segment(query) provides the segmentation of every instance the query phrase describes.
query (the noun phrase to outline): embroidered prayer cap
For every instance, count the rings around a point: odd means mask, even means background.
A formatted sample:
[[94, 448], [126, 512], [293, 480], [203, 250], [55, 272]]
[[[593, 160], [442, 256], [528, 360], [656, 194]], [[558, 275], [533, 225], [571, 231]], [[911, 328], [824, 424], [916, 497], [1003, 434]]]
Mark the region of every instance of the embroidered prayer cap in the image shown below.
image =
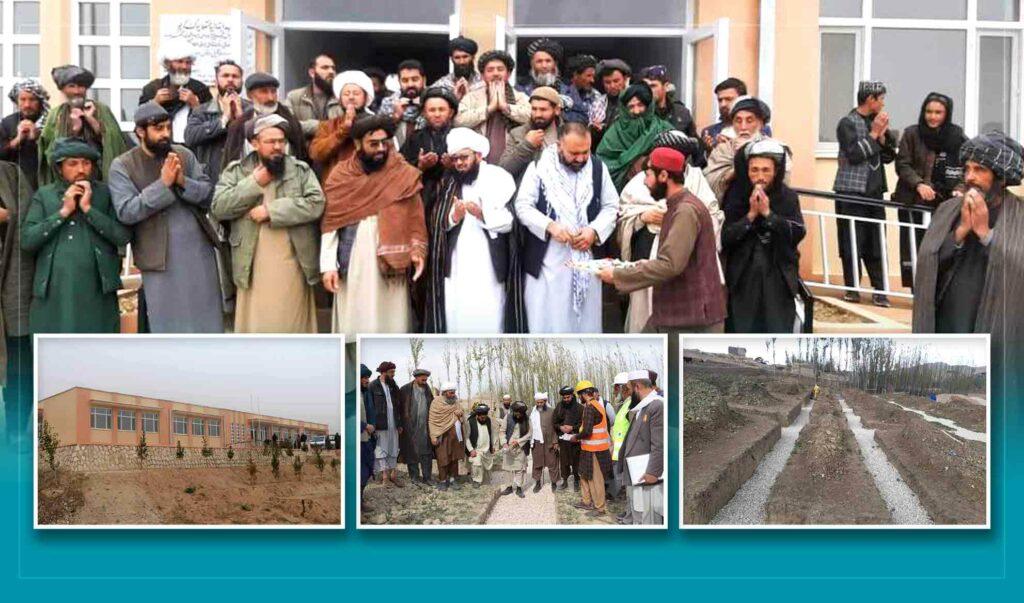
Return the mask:
[[739, 97], [733, 101], [730, 110], [730, 120], [734, 118], [739, 111], [748, 111], [759, 117], [765, 124], [769, 123], [771, 118], [771, 112], [769, 106], [765, 102], [758, 98], [746, 95]]
[[533, 90], [530, 96], [530, 100], [538, 99], [548, 101], [554, 106], [559, 108], [563, 108], [563, 101], [557, 90], [548, 86], [539, 86]]
[[993, 171], [997, 178], [1001, 179], [1011, 186], [1015, 186], [1021, 183], [1024, 165], [1022, 165], [1024, 152], [1020, 144], [1002, 132], [995, 131], [982, 134], [964, 143], [961, 148], [960, 153], [961, 164], [967, 161], [976, 162]]
[[246, 138], [251, 141], [258, 136], [261, 132], [269, 128], [278, 128], [287, 135], [289, 131], [288, 122], [285, 118], [276, 113], [272, 113], [249, 121], [246, 125]]
[[63, 88], [68, 85], [73, 84], [77, 84], [88, 88], [92, 86], [95, 80], [94, 74], [88, 70], [76, 65], [69, 64], [56, 67], [51, 70], [51, 76], [58, 88]]
[[366, 102], [364, 106], [367, 107], [373, 103], [375, 95], [373, 83], [369, 75], [362, 71], [356, 70], [347, 70], [336, 75], [333, 81], [332, 85], [335, 97], [340, 99], [343, 87], [350, 84], [355, 85], [362, 89], [366, 96]]
[[488, 139], [484, 136], [471, 129], [463, 127], [458, 127], [450, 130], [446, 137], [446, 145], [449, 153], [456, 153], [465, 149], [469, 149], [486, 157], [489, 153], [490, 149], [490, 145]]
[[245, 88], [246, 92], [250, 92], [255, 89], [269, 87], [275, 88], [275, 89], [280, 87], [280, 83], [278, 79], [272, 75], [264, 72], [257, 72], [248, 76], [245, 81]]
[[515, 61], [509, 53], [499, 50], [490, 50], [480, 55], [477, 62], [478, 71], [482, 73], [490, 62], [497, 60], [503, 62], [509, 72], [513, 71], [515, 67]]
[[685, 156], [690, 157], [696, 155], [700, 150], [702, 144], [697, 138], [691, 137], [679, 130], [671, 130], [660, 133], [654, 140], [653, 143], [654, 148], [665, 147], [677, 150]]
[[613, 381], [613, 385], [625, 385], [628, 381], [628, 372], [620, 372], [615, 375]]
[[101, 156], [97, 149], [81, 138], [65, 137], [56, 140], [51, 146], [48, 152], [49, 159], [52, 164], [56, 165], [70, 158], [84, 158], [95, 162], [100, 160]]
[[859, 82], [858, 88], [858, 96], [868, 96], [872, 95], [876, 96], [886, 93], [886, 88], [884, 83], [880, 81], [870, 81], [866, 80]]
[[633, 370], [628, 373], [628, 381], [643, 380], [650, 380], [650, 375], [649, 371], [645, 370]]
[[154, 101], [149, 101], [139, 106], [134, 113], [133, 120], [137, 128], [143, 128], [169, 120], [170, 116], [164, 108]]
[[683, 154], [676, 150], [668, 147], [658, 147], [653, 150], [649, 156], [648, 161], [649, 168], [656, 169], [665, 170], [671, 173], [680, 174], [684, 171], [686, 163], [686, 158]]
[[478, 46], [477, 42], [469, 38], [462, 36], [451, 39], [448, 44], [449, 56], [457, 50], [465, 52], [471, 55], [476, 55], [478, 51]]

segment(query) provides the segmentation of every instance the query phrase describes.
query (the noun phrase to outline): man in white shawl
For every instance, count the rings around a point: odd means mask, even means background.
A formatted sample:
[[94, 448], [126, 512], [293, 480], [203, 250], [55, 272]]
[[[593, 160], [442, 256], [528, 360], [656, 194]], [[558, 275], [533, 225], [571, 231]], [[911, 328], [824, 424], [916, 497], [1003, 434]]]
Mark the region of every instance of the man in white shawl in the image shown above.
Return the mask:
[[486, 137], [468, 128], [452, 128], [445, 138], [452, 166], [444, 173], [429, 223], [430, 251], [430, 293], [428, 301], [427, 331], [442, 333], [502, 333], [506, 298], [505, 285], [509, 268], [509, 238], [514, 218], [508, 206], [516, 190], [514, 179], [503, 168], [485, 162], [491, 146]]
[[[666, 199], [654, 199], [645, 183], [645, 172], [641, 170], [624, 187], [621, 195], [620, 218], [618, 233], [621, 258], [626, 261], [657, 258], [662, 218], [667, 210]], [[707, 207], [712, 219], [717, 249], [721, 251], [721, 231], [725, 216], [714, 193], [700, 169], [694, 167], [688, 163], [685, 172], [684, 188], [698, 198]], [[652, 314], [651, 287], [629, 293], [629, 308], [625, 324], [625, 333], [641, 333]], [[696, 156], [701, 142], [679, 130], [671, 130], [660, 134], [654, 141], [654, 148], [665, 147], [675, 149], [688, 158]], [[719, 271], [724, 284], [724, 273], [719, 259]]]
[[543, 151], [539, 160], [529, 165], [523, 177], [515, 204], [516, 214], [527, 230], [523, 240], [522, 259], [525, 280], [523, 292], [529, 332], [534, 333], [600, 333], [602, 329], [601, 283], [595, 272], [580, 269], [594, 258], [594, 246], [605, 243], [614, 231], [619, 203], [617, 191], [607, 169], [591, 152], [591, 136], [586, 124], [568, 122], [560, 125], [558, 142]]

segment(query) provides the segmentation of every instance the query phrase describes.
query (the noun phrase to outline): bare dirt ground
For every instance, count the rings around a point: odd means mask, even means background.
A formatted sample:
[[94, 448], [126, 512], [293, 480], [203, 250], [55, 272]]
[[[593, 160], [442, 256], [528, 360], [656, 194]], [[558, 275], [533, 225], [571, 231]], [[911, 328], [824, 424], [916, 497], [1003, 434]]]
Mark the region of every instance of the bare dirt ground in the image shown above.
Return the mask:
[[581, 501], [581, 494], [574, 491], [571, 486], [565, 490], [559, 490], [555, 493], [558, 521], [559, 525], [617, 525], [616, 516], [625, 510], [625, 491], [621, 492], [619, 496], [606, 502], [607, 513], [601, 517], [588, 517], [586, 511], [574, 507], [573, 505]]
[[[363, 494], [362, 524], [367, 525], [471, 525], [483, 523], [497, 490], [504, 487], [504, 476], [499, 471], [492, 475], [495, 479], [479, 488], [473, 488], [468, 474], [460, 477], [461, 489], [455, 490], [450, 488], [443, 492], [435, 487], [409, 481], [406, 465], [398, 464], [398, 481], [405, 486], [401, 488], [370, 481]], [[433, 479], [437, 479], [436, 466], [433, 473]]]
[[275, 479], [267, 469], [261, 468], [253, 486], [244, 467], [192, 469], [157, 469], [96, 473], [53, 472], [43, 469], [39, 476], [39, 523], [44, 524], [104, 525], [131, 524], [182, 524], [215, 525], [252, 524], [260, 525], [341, 524], [340, 478], [329, 466], [322, 474], [307, 466], [301, 479], [283, 468], [279, 479]]
[[844, 394], [848, 403], [863, 420], [866, 427], [876, 429], [875, 438], [903, 479], [914, 491], [936, 524], [963, 524], [980, 525], [985, 523], [987, 510], [986, 447], [983, 442], [965, 441], [955, 437], [941, 427], [874, 396], [857, 390], [846, 390]]
[[801, 433], [792, 455], [773, 486], [766, 508], [766, 523], [795, 525], [804, 524], [856, 524], [873, 525], [890, 523], [890, 514], [871, 476], [863, 464], [857, 444], [848, 428], [846, 420], [838, 403], [830, 396], [820, 396], [812, 409], [810, 422]]
[[954, 395], [945, 397], [945, 399], [938, 402], [933, 402], [925, 397], [897, 393], [889, 397], [901, 405], [920, 410], [934, 416], [951, 420], [963, 427], [973, 431], [986, 432], [986, 407], [978, 404], [963, 397]]

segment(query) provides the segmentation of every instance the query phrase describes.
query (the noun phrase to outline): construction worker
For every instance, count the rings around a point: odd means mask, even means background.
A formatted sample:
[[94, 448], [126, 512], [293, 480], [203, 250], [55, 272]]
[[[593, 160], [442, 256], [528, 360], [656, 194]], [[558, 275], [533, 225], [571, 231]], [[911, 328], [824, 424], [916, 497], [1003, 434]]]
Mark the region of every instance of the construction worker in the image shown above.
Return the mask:
[[578, 432], [573, 436], [573, 440], [580, 443], [579, 472], [582, 489], [582, 500], [573, 506], [588, 511], [587, 517], [603, 517], [607, 511], [606, 507], [604, 477], [612, 473], [611, 444], [607, 414], [594, 384], [586, 380], [582, 380], [575, 386], [575, 392], [583, 404], [582, 423]]
[[819, 393], [820, 389], [818, 384], [817, 383], [813, 386], [812, 395], [812, 400], [817, 400], [818, 398]]
[[[618, 387], [617, 395], [621, 401], [613, 420], [611, 436], [612, 440], [612, 454], [614, 483], [613, 490], [615, 496], [625, 487], [618, 462], [620, 450], [628, 432], [630, 424], [629, 417], [629, 412], [635, 402], [632, 396], [632, 389], [625, 377], [629, 373], [621, 373], [623, 382]], [[620, 518], [624, 518], [628, 510]], [[615, 376], [617, 382], [620, 376]]]

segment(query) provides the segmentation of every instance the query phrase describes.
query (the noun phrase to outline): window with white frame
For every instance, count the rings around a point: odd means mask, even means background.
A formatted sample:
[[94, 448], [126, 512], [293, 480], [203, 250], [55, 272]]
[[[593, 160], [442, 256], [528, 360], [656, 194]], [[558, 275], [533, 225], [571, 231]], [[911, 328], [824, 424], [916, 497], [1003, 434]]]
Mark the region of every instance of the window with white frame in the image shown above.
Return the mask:
[[150, 0], [73, 0], [72, 60], [95, 74], [96, 80], [88, 95], [108, 105], [121, 124], [123, 130], [130, 131], [133, 127], [132, 120], [142, 88], [150, 80]]
[[118, 412], [118, 430], [123, 431], [136, 431], [136, 413], [132, 410], [120, 409]]
[[143, 412], [143, 430], [148, 433], [155, 433], [159, 431], [159, 412]]
[[936, 91], [949, 95], [954, 101], [953, 121], [963, 126], [968, 136], [999, 129], [1018, 139], [1024, 134], [1020, 73], [1024, 60], [1021, 38], [1024, 25], [1024, 0], [821, 0], [819, 21], [821, 45], [818, 150], [821, 155], [836, 154], [836, 126], [840, 118], [855, 106], [857, 82], [867, 79], [883, 81], [887, 86], [886, 107], [893, 128], [900, 130], [917, 123], [922, 101], [929, 92]]
[[0, 95], [2, 112], [5, 116], [14, 110], [15, 106], [6, 96], [14, 84], [22, 79], [30, 77], [40, 78], [40, 2], [24, 0], [0, 0]]
[[108, 430], [112, 428], [112, 412], [111, 408], [93, 407], [90, 410], [90, 426], [94, 429], [106, 429]]
[[220, 437], [220, 419], [211, 419], [207, 421], [207, 435], [211, 437]]
[[200, 436], [204, 435], [204, 424], [203, 419], [199, 418], [192, 418], [192, 435], [196, 435]]
[[187, 435], [188, 432], [187, 427], [187, 419], [182, 416], [173, 416], [173, 428], [174, 434], [181, 435]]

